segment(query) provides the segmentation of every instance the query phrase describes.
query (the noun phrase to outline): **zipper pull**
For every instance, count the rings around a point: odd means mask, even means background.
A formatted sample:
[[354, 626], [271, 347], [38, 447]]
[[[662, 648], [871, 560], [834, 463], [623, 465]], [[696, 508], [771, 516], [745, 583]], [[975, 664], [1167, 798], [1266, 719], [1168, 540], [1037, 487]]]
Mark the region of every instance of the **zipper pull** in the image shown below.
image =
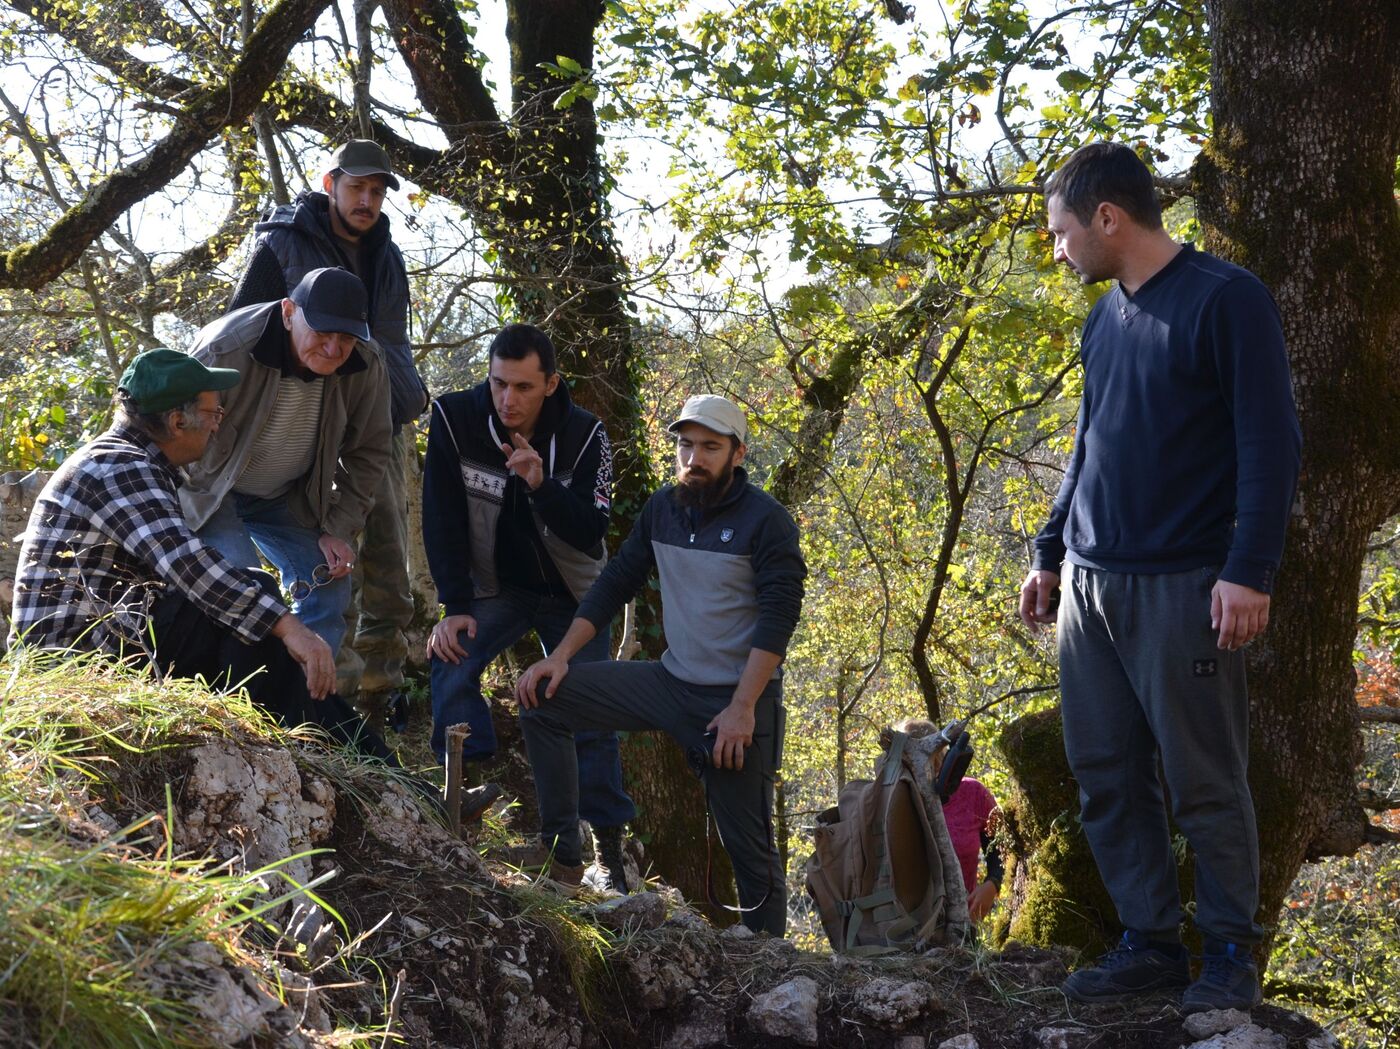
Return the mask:
[[689, 541], [692, 545], [695, 541], [695, 533], [692, 532], [689, 537]]

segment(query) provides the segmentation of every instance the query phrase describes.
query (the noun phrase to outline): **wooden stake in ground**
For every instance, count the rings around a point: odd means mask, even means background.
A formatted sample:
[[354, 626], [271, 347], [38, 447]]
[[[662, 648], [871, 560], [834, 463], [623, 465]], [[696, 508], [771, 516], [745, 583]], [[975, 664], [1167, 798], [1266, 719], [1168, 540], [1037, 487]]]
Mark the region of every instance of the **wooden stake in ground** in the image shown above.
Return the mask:
[[470, 726], [463, 722], [446, 727], [447, 764], [446, 802], [451, 829], [456, 836], [461, 836], [461, 821], [462, 753], [463, 744], [470, 733]]

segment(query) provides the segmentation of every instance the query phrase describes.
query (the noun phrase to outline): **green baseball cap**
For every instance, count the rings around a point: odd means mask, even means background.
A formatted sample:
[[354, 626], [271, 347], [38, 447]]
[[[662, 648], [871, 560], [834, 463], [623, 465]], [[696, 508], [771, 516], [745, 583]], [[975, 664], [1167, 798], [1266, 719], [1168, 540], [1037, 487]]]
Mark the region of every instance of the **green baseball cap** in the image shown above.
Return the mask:
[[225, 391], [240, 382], [240, 373], [233, 369], [207, 367], [193, 357], [165, 347], [159, 347], [137, 355], [122, 375], [117, 388], [132, 398], [140, 412], [153, 414], [167, 411], [189, 402], [205, 391]]
[[356, 139], [348, 142], [335, 155], [331, 172], [341, 172], [349, 176], [362, 177], [376, 174], [384, 176], [388, 187], [397, 191], [401, 186], [393, 174], [387, 152], [378, 144], [371, 140], [363, 139]]

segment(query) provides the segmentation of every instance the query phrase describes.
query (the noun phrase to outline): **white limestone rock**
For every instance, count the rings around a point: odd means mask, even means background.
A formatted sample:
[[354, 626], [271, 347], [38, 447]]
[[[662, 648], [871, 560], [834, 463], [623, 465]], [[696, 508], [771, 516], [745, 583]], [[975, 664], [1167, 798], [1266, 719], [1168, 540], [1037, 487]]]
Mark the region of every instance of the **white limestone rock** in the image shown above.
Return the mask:
[[776, 1038], [787, 1038], [805, 1046], [816, 1046], [818, 1042], [818, 990], [816, 982], [809, 977], [799, 976], [755, 997], [748, 1011], [749, 1021], [763, 1034]]
[[898, 1030], [922, 1016], [933, 1005], [934, 998], [932, 990], [926, 982], [889, 977], [878, 977], [858, 988], [853, 1003], [853, 1010], [862, 1019], [886, 1029]]

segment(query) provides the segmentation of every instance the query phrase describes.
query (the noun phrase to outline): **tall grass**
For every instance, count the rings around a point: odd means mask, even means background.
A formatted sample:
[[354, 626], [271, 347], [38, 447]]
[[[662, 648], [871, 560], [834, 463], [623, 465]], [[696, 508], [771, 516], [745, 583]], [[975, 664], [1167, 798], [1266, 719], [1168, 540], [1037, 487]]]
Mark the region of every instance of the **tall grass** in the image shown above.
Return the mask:
[[270, 904], [262, 871], [239, 875], [200, 859], [177, 858], [171, 846], [163, 778], [149, 777], [151, 798], [123, 797], [124, 811], [149, 811], [116, 834], [104, 834], [87, 819], [85, 808], [112, 795], [115, 772], [124, 784], [139, 783], [141, 767], [153, 769], [193, 739], [233, 734], [283, 743], [288, 735], [258, 713], [244, 697], [212, 694], [193, 682], [163, 682], [94, 660], [64, 660], [24, 653], [0, 661], [0, 1016], [0, 1045], [73, 1047], [80, 1049], [208, 1046], [216, 1043], [209, 1023], [188, 1004], [208, 970], [190, 957], [195, 944], [209, 944], [233, 964], [251, 964], [241, 934]]

